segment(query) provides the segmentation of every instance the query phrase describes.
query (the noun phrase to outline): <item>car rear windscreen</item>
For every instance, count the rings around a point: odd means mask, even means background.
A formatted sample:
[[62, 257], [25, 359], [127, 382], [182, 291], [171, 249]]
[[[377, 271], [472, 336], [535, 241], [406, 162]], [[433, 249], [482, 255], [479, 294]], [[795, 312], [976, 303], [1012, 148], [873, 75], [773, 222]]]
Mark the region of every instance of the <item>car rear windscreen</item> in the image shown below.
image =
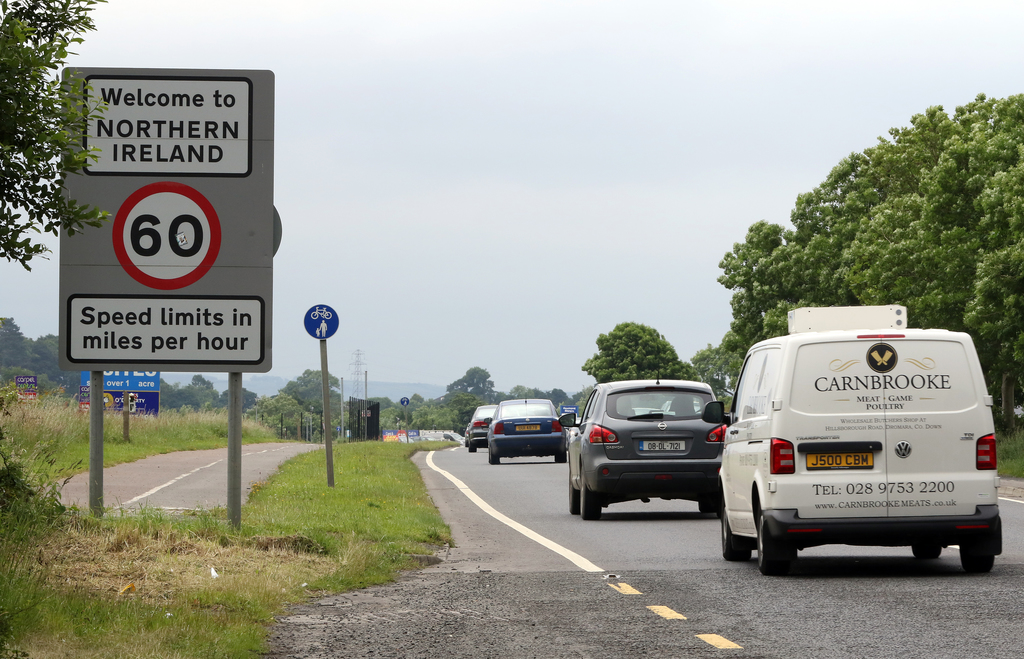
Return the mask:
[[647, 391], [628, 391], [610, 394], [606, 408], [607, 413], [614, 418], [627, 419], [635, 416], [660, 413], [665, 417], [692, 418], [701, 416], [705, 405], [713, 399], [709, 393], [679, 390], [663, 390]]
[[483, 419], [491, 416], [496, 408], [496, 406], [491, 406], [489, 407], [483, 407], [478, 409], [474, 415], [473, 419]]
[[531, 403], [523, 402], [506, 404], [501, 406], [501, 419], [548, 416], [554, 416], [554, 411], [552, 406], [546, 403]]

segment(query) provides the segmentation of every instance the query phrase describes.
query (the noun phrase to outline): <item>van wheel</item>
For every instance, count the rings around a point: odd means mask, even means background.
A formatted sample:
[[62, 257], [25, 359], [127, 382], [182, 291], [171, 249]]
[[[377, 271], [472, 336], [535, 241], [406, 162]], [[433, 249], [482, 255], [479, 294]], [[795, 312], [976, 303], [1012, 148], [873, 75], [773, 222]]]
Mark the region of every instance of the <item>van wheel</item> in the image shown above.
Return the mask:
[[596, 520], [600, 519], [602, 512], [601, 501], [598, 494], [589, 489], [581, 474], [581, 488], [580, 492], [581, 516], [583, 520]]
[[960, 552], [961, 563], [964, 570], [969, 573], [986, 573], [991, 570], [994, 564], [994, 555], [971, 555], [966, 553], [964, 547], [961, 547]]
[[736, 549], [733, 536], [724, 507], [724, 498], [720, 506], [722, 550], [722, 557], [727, 561], [737, 562], [748, 561], [751, 557], [752, 553], [750, 549]]
[[931, 559], [935, 559], [940, 556], [942, 549], [941, 545], [935, 544], [914, 544], [912, 547], [912, 551], [915, 558], [924, 560]]
[[569, 484], [569, 511], [571, 515], [580, 515], [581, 511], [581, 492], [573, 486], [570, 473]]
[[774, 553], [774, 550], [778, 548], [778, 542], [769, 536], [765, 527], [764, 515], [759, 513], [757, 527], [758, 568], [763, 575], [772, 576], [783, 576], [788, 573], [790, 566], [790, 561], [786, 560], [770, 560], [765, 558], [766, 552]]

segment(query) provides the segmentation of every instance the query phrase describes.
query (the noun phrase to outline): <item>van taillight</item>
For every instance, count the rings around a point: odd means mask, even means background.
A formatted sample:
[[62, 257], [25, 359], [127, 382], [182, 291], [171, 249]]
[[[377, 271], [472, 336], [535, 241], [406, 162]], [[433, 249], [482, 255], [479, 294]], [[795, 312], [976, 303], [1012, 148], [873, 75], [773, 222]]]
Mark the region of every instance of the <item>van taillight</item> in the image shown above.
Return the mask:
[[711, 442], [723, 442], [726, 429], [727, 426], [723, 424], [713, 429], [708, 433], [706, 441]]
[[494, 427], [494, 434], [504, 434], [504, 431], [503, 422], [497, 422]]
[[989, 434], [978, 439], [976, 453], [976, 467], [980, 470], [993, 470], [997, 469], [997, 465], [996, 444], [994, 435]]
[[775, 474], [790, 474], [795, 473], [795, 456], [793, 444], [786, 440], [774, 438], [771, 440], [770, 461], [770, 473]]
[[608, 429], [596, 424], [590, 432], [588, 438], [591, 443], [618, 443], [618, 438], [616, 434]]

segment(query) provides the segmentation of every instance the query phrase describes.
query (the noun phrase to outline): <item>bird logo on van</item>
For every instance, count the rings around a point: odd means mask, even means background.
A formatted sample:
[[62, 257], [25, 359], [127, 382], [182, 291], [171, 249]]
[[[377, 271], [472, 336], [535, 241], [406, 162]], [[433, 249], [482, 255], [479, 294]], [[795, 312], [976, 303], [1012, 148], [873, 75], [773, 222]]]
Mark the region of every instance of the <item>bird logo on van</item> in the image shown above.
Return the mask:
[[888, 373], [896, 366], [898, 359], [897, 355], [894, 349], [891, 345], [884, 343], [879, 343], [872, 346], [868, 349], [867, 362], [870, 368], [874, 371], [880, 373]]

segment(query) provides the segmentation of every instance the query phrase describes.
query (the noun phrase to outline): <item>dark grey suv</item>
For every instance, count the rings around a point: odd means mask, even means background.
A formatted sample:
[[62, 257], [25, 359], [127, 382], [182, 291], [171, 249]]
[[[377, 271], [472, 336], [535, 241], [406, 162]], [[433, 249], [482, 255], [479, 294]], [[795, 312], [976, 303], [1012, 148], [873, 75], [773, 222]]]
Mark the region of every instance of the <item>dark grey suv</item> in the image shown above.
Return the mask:
[[572, 412], [559, 418], [563, 426], [578, 427], [569, 444], [569, 511], [588, 520], [600, 519], [602, 508], [614, 503], [638, 499], [646, 502], [653, 498], [693, 500], [697, 502], [701, 512], [718, 512], [718, 479], [725, 428], [724, 424], [702, 420], [705, 406], [715, 398], [711, 388], [704, 383], [678, 380], [640, 380], [597, 384], [578, 420]]
[[475, 452], [479, 448], [487, 448], [488, 444], [487, 439], [489, 424], [486, 420], [492, 416], [498, 405], [486, 405], [477, 407], [468, 426], [466, 431], [465, 444], [469, 452]]

